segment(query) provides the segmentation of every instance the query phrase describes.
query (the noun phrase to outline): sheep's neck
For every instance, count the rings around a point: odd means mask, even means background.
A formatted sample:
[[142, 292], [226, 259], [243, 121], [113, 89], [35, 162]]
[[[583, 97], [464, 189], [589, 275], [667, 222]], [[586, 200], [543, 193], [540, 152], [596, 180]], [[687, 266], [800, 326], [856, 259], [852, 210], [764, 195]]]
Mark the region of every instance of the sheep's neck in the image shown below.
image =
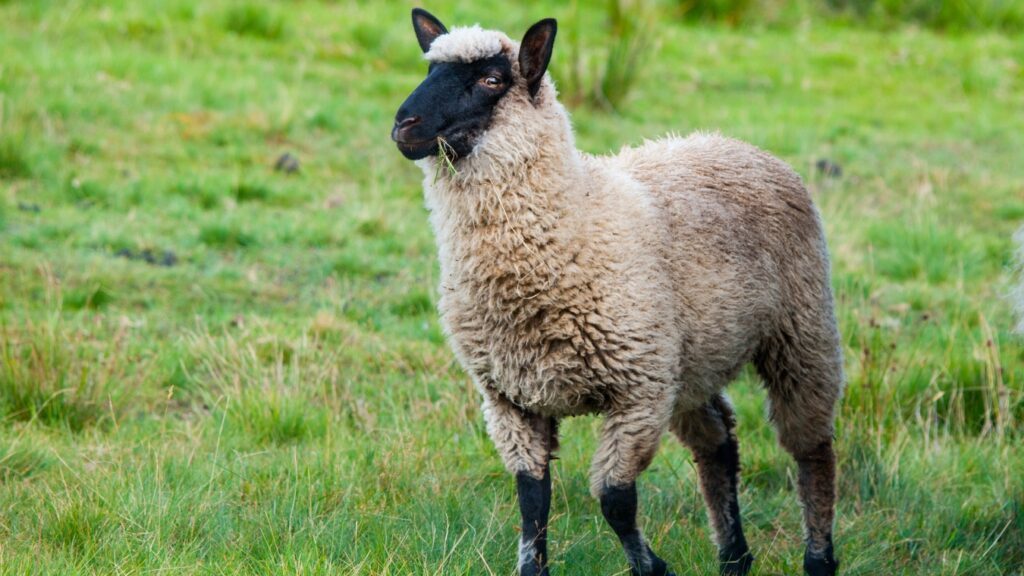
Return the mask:
[[573, 215], [570, 204], [571, 183], [579, 184], [580, 168], [576, 150], [568, 148], [561, 150], [545, 150], [519, 165], [518, 169], [498, 170], [482, 178], [473, 173], [450, 177], [434, 184], [427, 198], [434, 212], [432, 216], [441, 254], [442, 267], [449, 280], [458, 283], [480, 281], [491, 289], [498, 289], [513, 301], [533, 297], [549, 290], [558, 282], [567, 262], [573, 258], [569, 232]]

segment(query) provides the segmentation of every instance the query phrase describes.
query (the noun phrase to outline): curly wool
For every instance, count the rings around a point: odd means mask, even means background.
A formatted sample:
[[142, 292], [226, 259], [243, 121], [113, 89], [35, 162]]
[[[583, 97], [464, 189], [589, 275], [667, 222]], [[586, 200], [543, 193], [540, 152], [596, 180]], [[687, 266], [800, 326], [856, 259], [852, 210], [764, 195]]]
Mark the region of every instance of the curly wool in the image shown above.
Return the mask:
[[424, 54], [424, 58], [432, 63], [449, 62], [469, 62], [494, 56], [504, 51], [508, 52], [515, 48], [515, 44], [503, 33], [496, 31], [482, 29], [478, 24], [468, 27], [455, 27], [449, 32], [436, 38], [430, 45], [430, 50]]

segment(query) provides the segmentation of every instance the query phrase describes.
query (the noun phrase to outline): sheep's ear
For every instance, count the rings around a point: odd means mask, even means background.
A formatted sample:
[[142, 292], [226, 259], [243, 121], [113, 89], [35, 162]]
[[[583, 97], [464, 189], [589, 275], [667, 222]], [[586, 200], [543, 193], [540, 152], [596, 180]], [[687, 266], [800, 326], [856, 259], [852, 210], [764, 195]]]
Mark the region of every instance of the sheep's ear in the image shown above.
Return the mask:
[[425, 53], [429, 51], [431, 43], [438, 37], [448, 33], [448, 31], [441, 21], [427, 11], [420, 8], [414, 8], [412, 11], [412, 22], [417, 39], [422, 51]]
[[531, 98], [535, 96], [541, 84], [542, 79], [549, 64], [557, 31], [557, 20], [549, 18], [540, 21], [535, 24], [526, 32], [520, 46], [519, 58], [520, 72], [526, 81]]

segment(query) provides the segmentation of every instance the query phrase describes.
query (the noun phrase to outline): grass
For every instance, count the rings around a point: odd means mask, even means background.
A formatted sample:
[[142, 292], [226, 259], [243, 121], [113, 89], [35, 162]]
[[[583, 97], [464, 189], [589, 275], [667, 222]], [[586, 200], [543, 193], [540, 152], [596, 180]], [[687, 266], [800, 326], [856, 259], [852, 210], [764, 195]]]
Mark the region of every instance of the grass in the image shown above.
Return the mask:
[[1024, 5], [1014, 0], [675, 0], [675, 8], [685, 19], [700, 22], [722, 23], [733, 26], [747, 26], [754, 25], [793, 26], [802, 20], [813, 19], [828, 19], [844, 21], [877, 28], [888, 29], [909, 25], [949, 32], [999, 30], [1016, 34], [1024, 30]]
[[[607, 111], [613, 111], [621, 108], [636, 82], [638, 74], [650, 50], [650, 31], [655, 14], [646, 0], [610, 0], [605, 3], [604, 10], [606, 17], [601, 29], [604, 34], [590, 36], [588, 46], [582, 46], [581, 31], [578, 27], [570, 27], [566, 35], [563, 63], [559, 68], [566, 73], [570, 90], [562, 92], [561, 97], [566, 103], [576, 106], [585, 103]], [[567, 18], [575, 22], [582, 13], [594, 13], [593, 7], [588, 5], [582, 12], [578, 2], [574, 0]]]
[[[144, 0], [140, 2], [0, 3], [0, 481], [0, 573], [369, 574], [511, 574], [518, 523], [513, 487], [485, 433], [475, 392], [452, 358], [434, 312], [439, 281], [418, 169], [402, 158], [387, 137], [395, 109], [425, 73], [404, 5], [305, 1], [283, 4]], [[837, 430], [840, 467], [837, 548], [846, 574], [1020, 574], [1024, 561], [1024, 352], [1007, 297], [1024, 203], [1024, 51], [1019, 37], [1003, 26], [947, 33], [890, 24], [876, 32], [868, 19], [805, 19], [800, 26], [696, 26], [665, 4], [655, 4], [649, 48], [616, 115], [588, 105], [572, 110], [580, 148], [599, 154], [667, 131], [720, 130], [777, 153], [802, 172], [826, 221], [849, 384]], [[759, 574], [797, 573], [803, 553], [792, 462], [777, 446], [763, 409], [764, 393], [749, 372], [731, 391], [739, 413], [743, 475], [741, 499]], [[626, 564], [588, 491], [586, 472], [600, 420], [586, 417], [564, 423], [562, 458], [554, 465], [553, 557], [557, 574], [621, 574]], [[640, 486], [644, 528], [656, 549], [681, 573], [713, 573], [715, 558], [690, 456], [668, 439]], [[554, 15], [594, 54], [604, 49], [606, 6], [544, 4], [510, 8], [506, 2], [439, 3], [429, 7], [449, 24], [480, 22], [518, 36], [535, 20]], [[555, 44], [555, 80], [572, 83], [567, 44]], [[296, 174], [274, 171], [274, 161], [287, 151], [302, 161]], [[842, 168], [839, 178], [817, 171], [821, 159]], [[176, 257], [154, 266], [144, 255]]]
[[227, 10], [225, 21], [225, 28], [229, 31], [242, 36], [251, 36], [268, 40], [279, 40], [286, 33], [286, 27], [284, 19], [264, 5], [252, 3], [246, 3], [233, 6]]
[[12, 180], [22, 178], [28, 178], [31, 174], [31, 167], [24, 151], [24, 142], [19, 142], [8, 136], [0, 137], [0, 180]]

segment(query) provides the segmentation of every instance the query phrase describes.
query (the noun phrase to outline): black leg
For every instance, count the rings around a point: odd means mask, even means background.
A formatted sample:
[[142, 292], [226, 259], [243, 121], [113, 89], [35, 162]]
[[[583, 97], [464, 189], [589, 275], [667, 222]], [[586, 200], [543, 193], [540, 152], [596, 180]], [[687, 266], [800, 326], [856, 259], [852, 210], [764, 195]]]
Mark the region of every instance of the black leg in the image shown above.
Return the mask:
[[[712, 509], [711, 514], [720, 513], [720, 517], [716, 519], [721, 528], [719, 555], [720, 567], [720, 574], [724, 576], [745, 576], [751, 569], [754, 558], [750, 551], [743, 532], [738, 500], [739, 454], [736, 439], [731, 435], [708, 459], [699, 459], [699, 465], [702, 489], [707, 496], [717, 490], [722, 492], [720, 505], [724, 504], [726, 509], [724, 514]], [[720, 482], [721, 486], [713, 487], [712, 482]]]
[[714, 398], [701, 408], [690, 412], [676, 414], [672, 425], [673, 431], [693, 452], [698, 468], [700, 484], [707, 506], [710, 523], [715, 532], [720, 564], [719, 572], [723, 576], [745, 576], [751, 569], [754, 559], [750, 552], [743, 532], [738, 499], [738, 488], [740, 463], [738, 442], [735, 433], [736, 422], [733, 410], [727, 398], [721, 395]]
[[522, 521], [522, 528], [519, 552], [519, 576], [548, 576], [547, 561], [547, 528], [551, 499], [551, 485], [550, 470], [546, 467], [543, 479], [537, 479], [525, 473], [517, 474], [517, 490]]
[[620, 487], [606, 487], [600, 497], [602, 513], [622, 544], [633, 576], [673, 576], [668, 570], [666, 563], [656, 556], [645, 541], [636, 523], [638, 501], [635, 483]]
[[837, 573], [838, 563], [834, 556], [832, 532], [835, 496], [835, 456], [831, 441], [826, 441], [807, 453], [797, 457], [798, 471], [798, 490], [804, 507], [805, 523], [807, 530], [807, 546], [804, 558], [804, 570], [810, 576], [833, 576]]
[[827, 538], [827, 543], [822, 551], [814, 551], [809, 545], [805, 552], [804, 559], [804, 567], [805, 573], [809, 576], [836, 576], [838, 569], [838, 562], [835, 558], [831, 534]]

